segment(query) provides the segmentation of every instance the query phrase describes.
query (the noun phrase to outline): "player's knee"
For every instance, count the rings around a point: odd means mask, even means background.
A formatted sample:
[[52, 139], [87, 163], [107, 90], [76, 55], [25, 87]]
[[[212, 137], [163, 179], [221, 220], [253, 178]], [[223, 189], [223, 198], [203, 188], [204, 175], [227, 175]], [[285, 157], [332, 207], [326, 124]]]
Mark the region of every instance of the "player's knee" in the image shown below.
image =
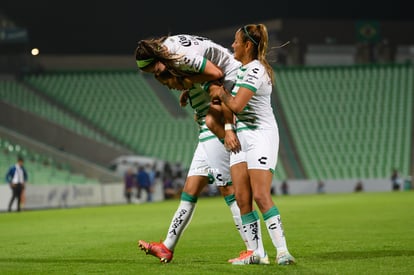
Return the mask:
[[273, 206], [273, 200], [272, 202], [271, 196], [268, 196], [264, 194], [254, 194], [254, 196], [253, 198], [261, 212], [262, 212], [267, 209], [269, 209], [272, 204]]

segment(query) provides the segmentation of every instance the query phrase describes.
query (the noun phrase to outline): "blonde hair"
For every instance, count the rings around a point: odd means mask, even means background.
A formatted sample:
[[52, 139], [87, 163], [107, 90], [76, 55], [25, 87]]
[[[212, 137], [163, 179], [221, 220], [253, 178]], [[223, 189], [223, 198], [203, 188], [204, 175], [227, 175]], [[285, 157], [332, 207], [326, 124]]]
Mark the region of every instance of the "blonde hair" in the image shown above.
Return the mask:
[[267, 27], [263, 24], [248, 24], [238, 30], [242, 33], [243, 42], [250, 41], [254, 44], [253, 51], [253, 57], [261, 62], [265, 68], [273, 84], [275, 80], [272, 67], [267, 60], [266, 55], [267, 57], [268, 45], [269, 41]]

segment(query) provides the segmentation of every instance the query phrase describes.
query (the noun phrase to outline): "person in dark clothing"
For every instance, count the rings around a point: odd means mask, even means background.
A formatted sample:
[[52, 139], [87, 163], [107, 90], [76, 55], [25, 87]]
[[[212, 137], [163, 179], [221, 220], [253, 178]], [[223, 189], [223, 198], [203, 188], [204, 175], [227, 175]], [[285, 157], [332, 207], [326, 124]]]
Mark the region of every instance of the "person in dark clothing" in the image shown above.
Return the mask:
[[124, 194], [128, 204], [132, 202], [132, 198], [133, 190], [136, 185], [136, 177], [132, 168], [127, 168], [129, 169], [125, 172], [124, 179]]
[[9, 185], [12, 191], [12, 196], [9, 203], [8, 210], [10, 212], [11, 212], [13, 203], [16, 198], [17, 200], [17, 211], [21, 212], [21, 200], [22, 194], [25, 188], [25, 185], [28, 179], [28, 175], [25, 168], [23, 167], [24, 162], [23, 158], [19, 156], [16, 164], [10, 167], [6, 175], [6, 181]]
[[289, 195], [289, 188], [288, 184], [286, 180], [285, 179], [282, 183], [280, 189], [281, 187], [281, 191], [283, 195]]
[[398, 170], [395, 168], [392, 173], [391, 177], [392, 189], [394, 191], [399, 191], [400, 189], [401, 182], [401, 178], [400, 178]]
[[148, 202], [152, 201], [152, 187], [150, 178], [149, 174], [145, 171], [144, 167], [139, 167], [136, 179], [137, 179], [137, 198], [139, 199], [141, 198], [142, 190], [143, 188], [147, 193], [147, 197], [146, 201]]

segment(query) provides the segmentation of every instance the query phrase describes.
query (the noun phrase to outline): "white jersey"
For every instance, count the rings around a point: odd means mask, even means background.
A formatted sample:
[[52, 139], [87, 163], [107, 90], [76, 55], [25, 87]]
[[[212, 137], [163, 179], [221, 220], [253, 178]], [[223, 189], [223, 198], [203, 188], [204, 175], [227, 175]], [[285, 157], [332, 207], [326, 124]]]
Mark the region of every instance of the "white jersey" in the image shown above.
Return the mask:
[[242, 149], [242, 151], [236, 154], [232, 153], [230, 158], [231, 166], [241, 162], [246, 162], [249, 169], [258, 169], [269, 170], [273, 172], [276, 166], [279, 146], [279, 141], [278, 128], [271, 104], [271, 99], [272, 85], [271, 80], [267, 73], [265, 68], [257, 59], [239, 68], [237, 75], [237, 81], [231, 94], [236, 95], [240, 87], [246, 88], [252, 91], [254, 94], [242, 111], [237, 114], [237, 130]]
[[205, 90], [201, 88], [200, 84], [195, 84], [189, 91], [189, 97], [190, 105], [193, 109], [195, 114], [197, 117], [197, 122], [199, 126], [199, 141], [202, 142], [214, 138], [218, 138], [210, 130], [206, 125], [205, 120], [207, 114], [211, 103], [211, 99], [209, 95]]
[[255, 129], [277, 129], [276, 121], [271, 104], [271, 97], [272, 89], [271, 80], [264, 66], [257, 60], [253, 60], [253, 61], [239, 68], [237, 75], [237, 81], [232, 91], [232, 96], [236, 95], [240, 87], [245, 87], [255, 93], [242, 111], [236, 114], [237, 118], [237, 131], [240, 131], [248, 129], [254, 130]]
[[211, 103], [210, 95], [202, 89], [200, 84], [195, 84], [189, 91], [189, 98], [190, 104], [194, 111], [197, 118], [197, 122], [199, 126], [199, 141], [192, 160], [188, 174], [188, 176], [212, 176], [216, 185], [219, 186], [225, 186], [231, 183], [230, 170], [230, 153], [225, 148], [222, 142], [210, 130], [206, 125], [205, 120], [207, 114]]
[[176, 64], [178, 69], [190, 73], [201, 73], [204, 71], [207, 61], [208, 60], [218, 66], [223, 72], [225, 76], [224, 77], [225, 82], [230, 81], [233, 83], [225, 83], [226, 88], [231, 89], [232, 85], [235, 81], [235, 73], [241, 65], [241, 63], [235, 59], [230, 50], [216, 43], [209, 39], [204, 37], [182, 34], [179, 35], [169, 36], [162, 44], [167, 47], [169, 52], [176, 55], [179, 57]]

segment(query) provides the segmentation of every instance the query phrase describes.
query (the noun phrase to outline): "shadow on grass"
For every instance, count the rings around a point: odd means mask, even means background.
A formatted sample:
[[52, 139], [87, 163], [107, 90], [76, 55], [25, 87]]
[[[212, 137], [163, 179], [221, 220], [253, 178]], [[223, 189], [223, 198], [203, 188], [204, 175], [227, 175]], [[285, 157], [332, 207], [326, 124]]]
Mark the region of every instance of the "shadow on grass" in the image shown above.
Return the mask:
[[357, 259], [377, 258], [388, 257], [412, 256], [414, 256], [414, 250], [377, 250], [371, 251], [338, 251], [322, 253], [314, 254], [310, 258], [327, 258], [331, 260]]

